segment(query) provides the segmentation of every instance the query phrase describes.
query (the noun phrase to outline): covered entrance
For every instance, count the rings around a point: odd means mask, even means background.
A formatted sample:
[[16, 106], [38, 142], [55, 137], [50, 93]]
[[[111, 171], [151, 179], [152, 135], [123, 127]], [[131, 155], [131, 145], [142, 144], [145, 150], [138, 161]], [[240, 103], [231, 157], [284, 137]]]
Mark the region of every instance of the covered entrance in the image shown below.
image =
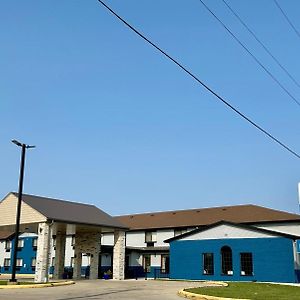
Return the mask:
[[[96, 207], [92, 205], [84, 204], [73, 202], [24, 194], [22, 198], [22, 205], [20, 225], [20, 232], [27, 232], [36, 233], [38, 237], [37, 242], [36, 267], [35, 270], [35, 282], [47, 282], [49, 278], [49, 273], [51, 241], [55, 240], [55, 254], [53, 279], [59, 279], [63, 277], [65, 264], [66, 242], [66, 236], [73, 236], [74, 240], [73, 279], [81, 279], [81, 271], [83, 254], [88, 254], [89, 258], [89, 279], [97, 279], [99, 270], [99, 260], [101, 248], [101, 233], [114, 233], [113, 260], [113, 278], [120, 280], [124, 279], [125, 248], [125, 232], [127, 228], [112, 217]], [[15, 227], [15, 221], [18, 193], [9, 193], [0, 203], [0, 231], [14, 231]]]

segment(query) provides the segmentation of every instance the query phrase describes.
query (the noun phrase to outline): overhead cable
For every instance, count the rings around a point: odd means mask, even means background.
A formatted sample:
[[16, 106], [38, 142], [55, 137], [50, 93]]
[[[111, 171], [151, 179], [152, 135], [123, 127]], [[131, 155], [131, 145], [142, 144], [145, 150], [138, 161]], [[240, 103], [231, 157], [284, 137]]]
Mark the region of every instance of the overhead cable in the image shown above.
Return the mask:
[[97, 1], [102, 5], [112, 14], [136, 34], [145, 41], [157, 50], [167, 58], [175, 64], [182, 70], [213, 95], [220, 101], [237, 114], [273, 141], [292, 154], [296, 157], [300, 159], [300, 154], [299, 154], [293, 150], [288, 146], [275, 137], [270, 133], [248, 117], [236, 108], [216, 92], [185, 67], [178, 61], [158, 46], [139, 31], [118, 14], [104, 2], [101, 0]]
[[279, 4], [278, 1], [274, 0], [273, 0], [275, 4], [281, 12], [284, 17], [287, 21], [291, 27], [295, 32], [300, 39], [300, 33], [297, 29], [293, 24], [292, 22], [284, 11]]
[[271, 71], [267, 69], [259, 59], [245, 46], [229, 28], [222, 22], [220, 18], [218, 18], [216, 14], [209, 8], [207, 4], [203, 3], [205, 2], [201, 0], [199, 0], [202, 4], [215, 19], [220, 23], [231, 36], [255, 61], [273, 80], [299, 107], [300, 103], [287, 89], [272, 73]]
[[223, 2], [228, 8], [232, 13], [246, 29], [255, 39], [263, 48], [275, 62], [286, 74], [300, 89], [300, 85], [299, 83], [295, 78], [280, 62], [271, 51], [267, 47], [257, 36], [242, 19], [236, 11], [229, 5], [227, 1], [223, 0], [222, 0]]

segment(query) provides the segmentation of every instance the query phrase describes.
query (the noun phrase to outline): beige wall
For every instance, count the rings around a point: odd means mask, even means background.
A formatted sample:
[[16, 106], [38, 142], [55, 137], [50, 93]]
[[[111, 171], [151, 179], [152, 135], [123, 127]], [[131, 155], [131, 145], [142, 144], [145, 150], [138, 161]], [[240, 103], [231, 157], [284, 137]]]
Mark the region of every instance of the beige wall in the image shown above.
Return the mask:
[[[16, 221], [17, 201], [18, 200], [16, 196], [12, 194], [10, 194], [0, 202], [0, 226], [7, 225], [14, 225]], [[26, 203], [22, 202], [20, 223], [23, 224], [42, 222], [46, 221], [46, 219], [43, 215], [32, 208], [28, 205]]]

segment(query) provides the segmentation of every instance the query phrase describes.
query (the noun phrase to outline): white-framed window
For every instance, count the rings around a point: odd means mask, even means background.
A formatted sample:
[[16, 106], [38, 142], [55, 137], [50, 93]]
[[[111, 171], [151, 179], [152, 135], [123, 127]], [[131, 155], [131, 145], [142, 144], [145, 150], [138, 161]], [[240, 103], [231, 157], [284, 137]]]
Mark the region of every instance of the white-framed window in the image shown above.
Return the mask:
[[16, 263], [16, 267], [22, 267], [23, 265], [23, 259], [21, 258], [17, 258]]
[[149, 254], [144, 254], [143, 257], [143, 266], [144, 272], [148, 273], [151, 272], [151, 255]]
[[145, 234], [145, 242], [148, 243], [153, 243], [157, 241], [157, 232], [155, 231], [146, 231]]
[[35, 257], [31, 259], [31, 267], [36, 267], [36, 258]]
[[24, 239], [18, 239], [18, 243], [17, 247], [19, 248], [23, 248], [24, 246]]
[[169, 258], [169, 254], [162, 254], [161, 257], [161, 273], [169, 273], [169, 262], [170, 262]]
[[5, 258], [4, 261], [4, 267], [10, 267], [10, 258]]
[[11, 240], [6, 240], [5, 243], [5, 250], [11, 250], [12, 246], [12, 244]]
[[32, 243], [32, 245], [35, 249], [37, 247], [37, 243], [38, 239], [37, 238], [33, 238]]

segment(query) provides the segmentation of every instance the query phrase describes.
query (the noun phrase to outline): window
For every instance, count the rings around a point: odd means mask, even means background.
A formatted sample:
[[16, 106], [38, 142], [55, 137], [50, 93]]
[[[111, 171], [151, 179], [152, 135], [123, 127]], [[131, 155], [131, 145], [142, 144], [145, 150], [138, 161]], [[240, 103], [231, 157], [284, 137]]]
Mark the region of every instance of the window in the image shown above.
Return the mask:
[[35, 250], [37, 247], [37, 238], [34, 238], [32, 241], [32, 246]]
[[156, 231], [147, 231], [149, 232], [145, 232], [145, 242], [148, 243], [152, 243], [157, 241], [156, 236], [157, 238], [156, 234]]
[[186, 228], [183, 228], [179, 229], [174, 229], [174, 236], [178, 236], [183, 234], [187, 232], [187, 229]]
[[32, 258], [31, 261], [31, 267], [34, 268], [36, 267], [36, 258]]
[[151, 255], [149, 254], [145, 255], [143, 255], [143, 264], [144, 272], [149, 273], [151, 270]]
[[55, 257], [52, 257], [51, 267], [52, 266], [56, 265], [55, 264]]
[[55, 249], [56, 245], [56, 236], [53, 236], [52, 239], [52, 245]]
[[244, 276], [252, 276], [253, 274], [253, 264], [252, 253], [240, 253], [240, 257], [241, 271], [241, 275]]
[[5, 243], [5, 248], [6, 252], [9, 252], [10, 251], [12, 246], [12, 242], [10, 240], [6, 240]]
[[10, 259], [9, 258], [5, 258], [4, 261], [4, 267], [10, 267]]
[[75, 237], [73, 234], [71, 241], [71, 247], [72, 245], [74, 249], [75, 243]]
[[16, 267], [20, 267], [19, 268], [23, 266], [23, 259], [19, 258], [17, 258], [16, 263]]
[[213, 275], [214, 273], [214, 260], [213, 253], [203, 253], [203, 274], [208, 275]]
[[75, 259], [74, 257], [71, 257], [70, 266], [73, 267], [74, 267]]
[[17, 249], [18, 248], [19, 249], [24, 247], [24, 239], [18, 239]]
[[169, 267], [170, 263], [169, 265], [170, 260], [169, 259], [169, 255], [164, 254], [162, 255], [161, 256], [161, 273], [167, 273], [168, 275], [169, 271]]
[[233, 275], [232, 258], [232, 252], [231, 248], [227, 246], [223, 246], [221, 249], [221, 255], [222, 271], [222, 275]]

